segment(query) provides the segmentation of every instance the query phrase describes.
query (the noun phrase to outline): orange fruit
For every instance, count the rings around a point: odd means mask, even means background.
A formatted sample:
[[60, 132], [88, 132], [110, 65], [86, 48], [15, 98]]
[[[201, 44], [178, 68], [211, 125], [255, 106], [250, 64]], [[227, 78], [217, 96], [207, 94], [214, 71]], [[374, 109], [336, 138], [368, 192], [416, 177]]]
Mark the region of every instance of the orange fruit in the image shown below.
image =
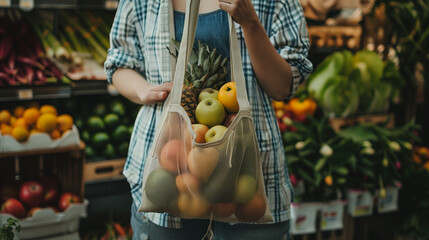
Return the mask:
[[54, 106], [46, 104], [46, 105], [41, 106], [39, 110], [41, 115], [43, 115], [45, 113], [51, 113], [55, 115], [55, 117], [58, 113], [57, 114], [57, 110]]
[[48, 112], [41, 115], [37, 120], [36, 126], [38, 130], [42, 131], [43, 132], [51, 132], [56, 126], [56, 119], [57, 121], [56, 115], [53, 114]]
[[56, 139], [60, 138], [61, 137], [61, 133], [60, 130], [59, 130], [56, 128], [52, 130], [50, 134], [50, 137], [55, 140]]
[[17, 119], [16, 119], [12, 125], [14, 127], [23, 127], [27, 129], [28, 129], [28, 126], [24, 118], [22, 117]]
[[274, 110], [284, 109], [285, 103], [282, 101], [275, 101], [275, 100], [272, 102]]
[[201, 217], [206, 215], [210, 209], [210, 203], [201, 196], [197, 194], [185, 193], [181, 193], [178, 198], [178, 207], [181, 212], [187, 217], [193, 218], [197, 217]]
[[200, 184], [199, 179], [193, 175], [189, 173], [182, 173], [184, 174], [179, 174], [176, 178], [176, 185], [180, 192], [189, 192], [193, 193], [199, 190]]
[[265, 196], [260, 193], [256, 193], [250, 201], [244, 204], [238, 204], [235, 214], [237, 218], [245, 222], [256, 222], [262, 218], [265, 214], [266, 210], [266, 205]]
[[27, 124], [28, 125], [30, 126], [35, 124], [40, 115], [40, 113], [38, 109], [34, 107], [30, 108], [29, 108], [24, 111], [23, 116], [24, 119]]
[[22, 142], [26, 141], [28, 139], [29, 133], [27, 129], [23, 127], [19, 126], [13, 128], [11, 134], [17, 141]]
[[10, 125], [13, 126], [17, 119], [15, 116], [12, 116], [10, 120]]
[[37, 133], [41, 133], [43, 132], [35, 128], [34, 128], [32, 129], [31, 129], [29, 134], [31, 135]]
[[0, 123], [9, 123], [11, 118], [11, 115], [9, 111], [7, 110], [1, 110], [0, 113]]
[[22, 117], [25, 110], [25, 107], [23, 106], [18, 106], [16, 107], [15, 107], [14, 111], [14, 115], [17, 119], [18, 118]]
[[9, 133], [9, 136], [12, 132], [12, 130], [13, 128], [9, 125], [2, 123], [1, 128], [0, 126], [1, 135], [8, 135]]
[[61, 114], [63, 115], [58, 116], [56, 120], [58, 128], [61, 132], [64, 132], [72, 128], [73, 126], [73, 119], [70, 115], [66, 114]]
[[423, 169], [424, 168], [429, 171], [429, 161], [428, 161], [423, 165]]
[[218, 97], [218, 99], [229, 113], [237, 113], [239, 110], [239, 105], [237, 99], [235, 82], [228, 82], [223, 85], [219, 90]]

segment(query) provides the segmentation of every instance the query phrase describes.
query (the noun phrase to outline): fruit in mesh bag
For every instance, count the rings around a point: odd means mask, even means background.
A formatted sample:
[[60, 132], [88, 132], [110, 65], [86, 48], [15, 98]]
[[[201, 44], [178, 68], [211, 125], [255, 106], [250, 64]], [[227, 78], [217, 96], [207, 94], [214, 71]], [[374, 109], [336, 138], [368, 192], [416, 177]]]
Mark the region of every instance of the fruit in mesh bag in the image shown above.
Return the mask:
[[[186, 68], [181, 104], [189, 116], [192, 123], [197, 123], [195, 116], [195, 109], [198, 103], [198, 96], [202, 89], [207, 88], [219, 89], [226, 81], [227, 71], [226, 62], [227, 64], [227, 57], [223, 58], [221, 54], [218, 54], [216, 48], [211, 48], [206, 44], [198, 40], [198, 48], [192, 51]], [[177, 58], [180, 46], [180, 42], [174, 40], [176, 53], [170, 53]]]
[[256, 193], [252, 198], [251, 200], [244, 204], [238, 204], [235, 214], [237, 218], [245, 222], [256, 222], [260, 220], [265, 214], [267, 205], [266, 204], [265, 197], [264, 195], [260, 193]]
[[146, 181], [144, 189], [147, 197], [152, 204], [157, 207], [164, 209], [169, 208], [171, 203], [175, 202], [179, 194], [179, 191], [176, 186], [176, 176], [172, 173], [165, 170], [161, 168], [159, 168], [152, 171], [149, 175]]

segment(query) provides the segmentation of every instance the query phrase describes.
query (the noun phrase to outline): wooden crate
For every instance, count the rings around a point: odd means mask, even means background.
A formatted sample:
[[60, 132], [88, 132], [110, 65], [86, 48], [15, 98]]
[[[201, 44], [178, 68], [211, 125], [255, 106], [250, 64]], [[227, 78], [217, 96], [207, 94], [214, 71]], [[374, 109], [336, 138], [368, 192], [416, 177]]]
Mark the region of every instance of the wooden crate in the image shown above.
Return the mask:
[[79, 146], [75, 146], [60, 148], [30, 151], [10, 153], [4, 153], [0, 154], [0, 183], [5, 184], [13, 182], [18, 172], [22, 180], [26, 180], [37, 179], [41, 171], [58, 177], [61, 183], [62, 189], [64, 191], [69, 191], [77, 194], [83, 197], [84, 192], [83, 171], [83, 167], [85, 160], [85, 145], [82, 141]]
[[386, 122], [387, 122], [386, 128], [387, 127], [389, 128], [394, 127], [394, 114], [392, 113], [387, 113], [385, 114], [379, 114], [363, 115], [351, 117], [341, 118], [332, 118], [330, 119], [330, 123], [333, 128], [335, 131], [339, 131], [347, 127], [352, 126], [358, 124], [382, 124]]
[[113, 160], [108, 160], [95, 162], [91, 162], [85, 163], [84, 170], [84, 181], [87, 182], [101, 180], [110, 180], [119, 178], [123, 178], [122, 171], [124, 167], [126, 159], [111, 159]]

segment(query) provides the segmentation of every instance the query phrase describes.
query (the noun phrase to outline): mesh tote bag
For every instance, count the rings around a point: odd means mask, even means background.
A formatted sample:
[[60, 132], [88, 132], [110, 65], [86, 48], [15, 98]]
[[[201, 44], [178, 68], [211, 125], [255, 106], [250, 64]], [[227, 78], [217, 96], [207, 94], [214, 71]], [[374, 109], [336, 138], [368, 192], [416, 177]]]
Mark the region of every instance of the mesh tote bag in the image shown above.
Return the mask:
[[139, 208], [139, 212], [166, 212], [174, 216], [191, 219], [212, 219], [225, 222], [248, 222], [261, 223], [272, 222], [272, 217], [266, 197], [259, 152], [250, 106], [247, 96], [244, 77], [236, 32], [234, 24], [229, 15], [230, 42], [231, 82], [235, 82], [237, 100], [239, 108], [236, 116], [224, 132], [220, 131], [220, 138], [206, 143], [197, 143], [194, 139], [198, 136], [193, 129], [189, 116], [182, 106], [181, 101], [186, 67], [192, 50], [197, 23], [200, 0], [187, 0], [187, 4], [182, 43], [180, 47], [175, 70], [173, 88], [166, 100], [160, 122], [157, 126], [153, 145], [147, 159], [143, 175], [142, 202]]

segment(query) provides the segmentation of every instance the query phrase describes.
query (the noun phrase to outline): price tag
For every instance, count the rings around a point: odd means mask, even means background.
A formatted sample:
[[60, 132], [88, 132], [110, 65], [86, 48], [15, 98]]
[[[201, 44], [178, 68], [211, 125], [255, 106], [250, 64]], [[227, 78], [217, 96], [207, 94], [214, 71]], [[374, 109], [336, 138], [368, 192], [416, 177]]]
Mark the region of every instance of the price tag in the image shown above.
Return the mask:
[[11, 0], [0, 0], [0, 7], [10, 7], [11, 5]]
[[105, 3], [105, 8], [108, 9], [112, 10], [113, 9], [117, 9], [119, 2], [118, 0], [106, 0]]
[[24, 100], [33, 99], [33, 90], [31, 89], [22, 89], [18, 91], [18, 97], [20, 100]]
[[34, 9], [34, 0], [20, 0], [19, 3], [19, 8], [25, 11], [32, 11], [30, 10]]

